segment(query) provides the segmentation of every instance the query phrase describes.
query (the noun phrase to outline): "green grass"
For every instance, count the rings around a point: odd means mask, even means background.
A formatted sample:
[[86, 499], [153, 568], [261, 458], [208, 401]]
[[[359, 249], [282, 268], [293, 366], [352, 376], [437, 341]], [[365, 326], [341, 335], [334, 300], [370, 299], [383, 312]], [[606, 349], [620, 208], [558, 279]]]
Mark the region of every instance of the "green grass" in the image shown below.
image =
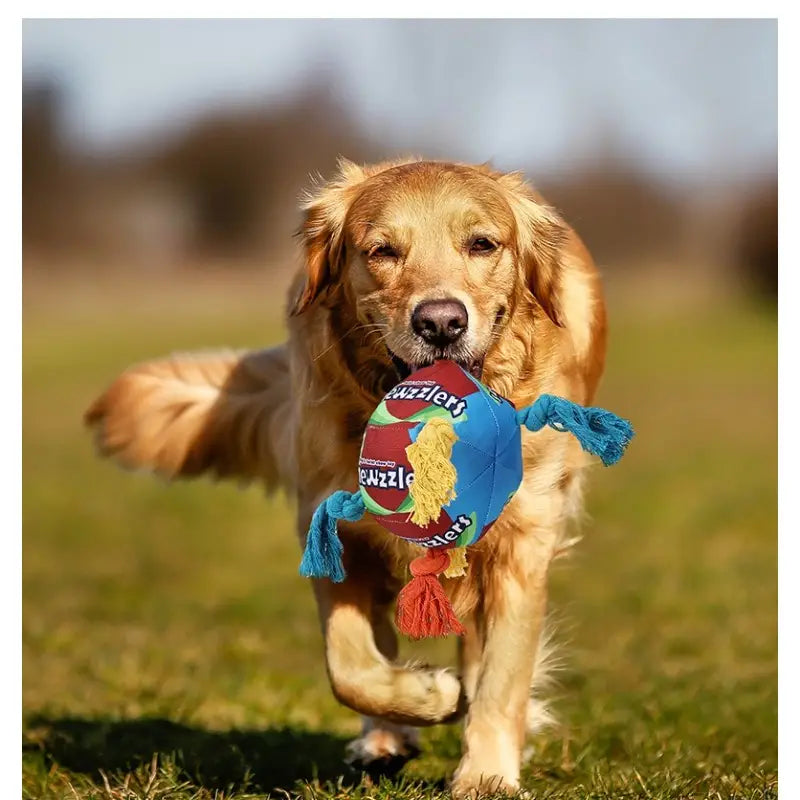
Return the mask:
[[[359, 730], [357, 716], [336, 703], [328, 690], [310, 585], [296, 574], [299, 553], [291, 528], [291, 509], [282, 498], [265, 499], [259, 490], [204, 483], [166, 485], [148, 476], [124, 473], [96, 459], [79, 419], [86, 404], [128, 363], [178, 349], [269, 344], [282, 334], [262, 295], [235, 290], [185, 296], [177, 286], [166, 299], [120, 293], [97, 303], [38, 302], [36, 292], [27, 293], [24, 324], [23, 531], [23, 796], [27, 798], [243, 798], [252, 796], [416, 798], [441, 796], [459, 755], [459, 726], [426, 730], [422, 755], [392, 779], [355, 776], [341, 764], [345, 742]], [[616, 468], [595, 471], [587, 502], [590, 517], [581, 544], [553, 572], [551, 604], [565, 658], [556, 705], [562, 726], [532, 741], [535, 754], [523, 776], [526, 787], [547, 798], [765, 798], [777, 796], [777, 327], [774, 311], [731, 305], [649, 315], [631, 308], [615, 310], [608, 371], [598, 402], [631, 417], [639, 433], [628, 455]], [[407, 652], [444, 663], [454, 662], [452, 641], [405, 647]]]

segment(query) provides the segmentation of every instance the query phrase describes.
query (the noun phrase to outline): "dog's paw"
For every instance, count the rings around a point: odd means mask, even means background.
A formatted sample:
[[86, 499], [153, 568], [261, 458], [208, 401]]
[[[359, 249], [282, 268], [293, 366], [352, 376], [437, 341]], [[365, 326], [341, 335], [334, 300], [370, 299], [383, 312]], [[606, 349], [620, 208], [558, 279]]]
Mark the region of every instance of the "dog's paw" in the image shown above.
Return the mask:
[[346, 763], [355, 770], [365, 772], [370, 775], [379, 774], [388, 775], [395, 774], [407, 761], [419, 754], [419, 731], [409, 726], [397, 725], [381, 720], [368, 719], [365, 723], [362, 735], [348, 744], [346, 750]]
[[448, 669], [421, 668], [409, 665], [398, 669], [395, 674], [394, 691], [395, 695], [407, 698], [414, 703], [407, 702], [414, 714], [397, 715], [399, 721], [403, 721], [403, 715], [417, 724], [452, 722], [464, 715], [466, 708], [466, 702], [460, 679]]
[[532, 797], [530, 793], [522, 789], [516, 781], [510, 781], [498, 776], [491, 776], [463, 774], [454, 779], [450, 787], [451, 794], [454, 800], [478, 800], [485, 797], [507, 796], [511, 798], [519, 798], [523, 799]]

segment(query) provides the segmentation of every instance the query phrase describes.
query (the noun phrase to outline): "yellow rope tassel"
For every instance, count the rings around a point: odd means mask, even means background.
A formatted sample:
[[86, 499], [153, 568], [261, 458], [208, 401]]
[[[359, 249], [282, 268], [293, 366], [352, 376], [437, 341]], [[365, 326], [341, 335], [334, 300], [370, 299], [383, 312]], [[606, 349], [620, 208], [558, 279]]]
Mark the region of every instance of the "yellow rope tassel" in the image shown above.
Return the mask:
[[458, 439], [452, 424], [448, 420], [440, 418], [433, 418], [427, 422], [421, 430], [415, 442], [405, 449], [410, 464], [414, 471], [414, 479], [410, 486], [409, 491], [414, 503], [414, 510], [411, 517], [413, 523], [424, 527], [439, 517], [442, 507], [457, 497], [454, 490], [457, 478], [456, 470], [450, 460], [453, 445]]
[[466, 547], [459, 547], [448, 550], [450, 558], [450, 566], [442, 573], [445, 577], [450, 578], [461, 577], [465, 575], [467, 566]]

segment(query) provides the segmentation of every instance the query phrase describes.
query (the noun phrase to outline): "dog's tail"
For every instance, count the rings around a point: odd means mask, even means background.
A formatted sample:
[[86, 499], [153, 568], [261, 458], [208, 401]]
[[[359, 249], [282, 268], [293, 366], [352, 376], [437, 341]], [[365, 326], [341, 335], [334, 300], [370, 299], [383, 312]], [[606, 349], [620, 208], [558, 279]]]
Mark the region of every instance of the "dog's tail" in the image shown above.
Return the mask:
[[293, 428], [291, 421], [290, 384], [287, 355], [284, 346], [266, 350], [247, 352], [223, 352], [180, 355], [134, 366], [119, 376], [85, 413], [85, 423], [93, 429], [99, 453], [115, 458], [124, 467], [150, 470], [171, 479], [208, 475], [212, 477], [262, 481], [268, 489], [294, 485]]

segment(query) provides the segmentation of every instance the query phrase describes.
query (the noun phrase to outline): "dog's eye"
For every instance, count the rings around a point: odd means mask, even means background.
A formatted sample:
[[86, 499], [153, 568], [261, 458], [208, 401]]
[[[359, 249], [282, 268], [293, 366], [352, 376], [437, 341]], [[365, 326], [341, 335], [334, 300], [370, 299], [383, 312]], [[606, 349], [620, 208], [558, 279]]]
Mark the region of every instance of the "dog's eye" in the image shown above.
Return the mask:
[[368, 256], [371, 258], [397, 258], [397, 252], [389, 245], [385, 244], [383, 245], [379, 245], [372, 248], [368, 251]]
[[469, 246], [470, 253], [488, 253], [494, 251], [497, 247], [497, 245], [486, 237], [478, 237], [473, 239]]

